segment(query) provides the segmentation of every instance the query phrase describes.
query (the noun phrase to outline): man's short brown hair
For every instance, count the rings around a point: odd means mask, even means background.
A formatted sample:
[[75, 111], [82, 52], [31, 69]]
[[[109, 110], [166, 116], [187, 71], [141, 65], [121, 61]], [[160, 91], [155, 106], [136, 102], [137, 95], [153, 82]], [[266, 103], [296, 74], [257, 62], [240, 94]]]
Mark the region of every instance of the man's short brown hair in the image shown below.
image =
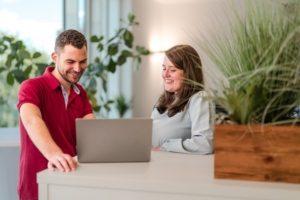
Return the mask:
[[69, 29], [64, 31], [57, 36], [55, 44], [55, 49], [56, 53], [57, 51], [62, 49], [67, 45], [71, 45], [79, 49], [80, 49], [84, 46], [87, 47], [87, 43], [86, 39], [84, 35], [78, 31], [73, 29]]

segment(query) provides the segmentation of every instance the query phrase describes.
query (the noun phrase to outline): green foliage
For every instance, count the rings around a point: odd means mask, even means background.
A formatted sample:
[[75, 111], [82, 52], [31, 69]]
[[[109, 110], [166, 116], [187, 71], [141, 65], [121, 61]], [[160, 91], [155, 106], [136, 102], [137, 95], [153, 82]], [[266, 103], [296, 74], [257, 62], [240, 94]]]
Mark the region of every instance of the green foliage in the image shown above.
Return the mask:
[[116, 99], [115, 101], [117, 102], [115, 104], [120, 118], [123, 118], [126, 113], [129, 109], [130, 107], [129, 103], [128, 103], [123, 95], [119, 95]]
[[40, 57], [43, 55], [39, 52], [30, 52], [22, 41], [12, 36], [2, 35], [0, 38], [0, 73], [6, 74], [6, 80], [7, 84], [13, 86], [15, 82], [20, 83], [29, 78], [33, 74], [39, 74], [40, 70], [39, 65], [43, 65], [44, 68], [47, 65], [44, 63], [39, 63]]
[[[96, 46], [98, 53], [93, 62], [89, 64], [88, 68], [83, 78], [83, 84], [85, 87], [92, 104], [94, 111], [99, 112], [106, 113], [111, 110], [111, 106], [116, 102], [118, 106], [118, 101], [114, 99], [109, 99], [107, 93], [107, 81], [109, 73], [115, 73], [118, 67], [123, 66], [130, 59], [137, 67], [140, 65], [142, 56], [150, 55], [150, 51], [144, 47], [140, 46], [134, 44], [134, 36], [131, 30], [134, 26], [139, 25], [133, 14], [129, 14], [127, 20], [123, 24], [116, 32], [117, 33], [110, 38], [105, 38], [101, 35], [99, 36], [95, 35], [91, 36], [90, 41]], [[97, 91], [97, 86], [98, 88], [100, 84], [102, 87], [102, 91]]]
[[214, 42], [205, 41], [204, 49], [208, 54], [210, 58], [216, 65], [227, 79], [229, 85], [223, 86], [223, 95], [216, 95], [217, 102], [228, 111], [230, 118], [234, 121], [241, 124], [254, 123], [285, 123], [299, 121], [300, 119], [291, 118], [293, 112], [300, 104], [300, 20], [299, 16], [300, 6], [299, 2], [294, 1], [284, 4], [274, 1], [248, 1], [246, 5], [246, 16], [243, 16], [236, 11], [234, 15], [231, 19], [231, 36], [219, 35], [214, 35]]
[[20, 40], [13, 36], [5, 35], [0, 33], [0, 95], [1, 93], [0, 102], [0, 127], [15, 126], [17, 125], [18, 117], [17, 108], [16, 110], [17, 93], [19, 84], [30, 77], [40, 74], [43, 70], [46, 64], [41, 62], [44, 60], [41, 53], [36, 51], [29, 50], [24, 43]]

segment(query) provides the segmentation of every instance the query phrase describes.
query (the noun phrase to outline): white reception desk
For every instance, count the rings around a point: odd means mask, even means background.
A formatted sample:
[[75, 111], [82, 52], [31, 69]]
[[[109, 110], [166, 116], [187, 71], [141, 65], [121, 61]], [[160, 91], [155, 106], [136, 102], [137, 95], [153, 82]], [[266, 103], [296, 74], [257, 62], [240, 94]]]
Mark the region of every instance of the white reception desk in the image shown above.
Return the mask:
[[190, 155], [162, 152], [152, 152], [151, 162], [147, 163], [113, 163], [91, 164], [80, 164], [76, 171], [69, 173], [63, 173], [56, 171], [52, 172], [47, 170], [38, 173], [39, 195], [39, 200], [80, 200], [84, 199], [89, 200], [97, 200], [101, 199], [110, 200], [186, 200], [219, 200], [223, 199], [252, 200], [262, 199], [267, 200], [279, 200], [300, 199], [300, 184], [271, 183], [261, 182], [222, 180], [213, 178], [213, 155], [204, 156], [200, 155]]

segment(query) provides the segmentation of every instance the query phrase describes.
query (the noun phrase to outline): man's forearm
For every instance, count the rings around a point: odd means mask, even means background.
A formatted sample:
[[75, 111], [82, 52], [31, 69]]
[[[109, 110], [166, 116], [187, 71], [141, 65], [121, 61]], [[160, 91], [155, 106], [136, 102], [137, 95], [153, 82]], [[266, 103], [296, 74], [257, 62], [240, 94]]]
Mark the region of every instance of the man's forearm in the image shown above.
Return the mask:
[[34, 144], [45, 157], [49, 160], [50, 157], [54, 154], [58, 153], [62, 153], [62, 151], [54, 141], [51, 136], [48, 129], [45, 124], [42, 118], [39, 109], [34, 105], [30, 104], [26, 104], [21, 106], [20, 113], [21, 119], [26, 130], [30, 138]]
[[43, 120], [38, 118], [29, 121], [26, 125], [24, 124], [25, 127], [30, 138], [34, 144], [39, 150], [46, 158], [48, 161], [51, 156], [51, 155], [55, 154], [59, 152], [62, 153], [62, 151], [58, 146], [53, 140]]

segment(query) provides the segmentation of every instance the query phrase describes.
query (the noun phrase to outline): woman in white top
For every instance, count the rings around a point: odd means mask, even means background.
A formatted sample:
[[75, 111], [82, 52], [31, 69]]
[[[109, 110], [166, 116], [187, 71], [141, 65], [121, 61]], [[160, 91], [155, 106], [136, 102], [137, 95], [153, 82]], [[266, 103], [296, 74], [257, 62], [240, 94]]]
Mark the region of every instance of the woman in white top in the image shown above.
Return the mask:
[[[162, 75], [164, 86], [164, 91], [158, 100], [152, 112], [153, 126], [153, 135], [152, 144], [155, 149], [174, 152], [186, 153], [209, 154], [213, 152], [213, 122], [212, 118], [213, 112], [213, 107], [201, 85], [203, 85], [203, 77], [200, 57], [194, 48], [188, 45], [177, 45], [166, 51], [164, 61], [162, 67]], [[200, 84], [195, 84], [196, 82]]]

